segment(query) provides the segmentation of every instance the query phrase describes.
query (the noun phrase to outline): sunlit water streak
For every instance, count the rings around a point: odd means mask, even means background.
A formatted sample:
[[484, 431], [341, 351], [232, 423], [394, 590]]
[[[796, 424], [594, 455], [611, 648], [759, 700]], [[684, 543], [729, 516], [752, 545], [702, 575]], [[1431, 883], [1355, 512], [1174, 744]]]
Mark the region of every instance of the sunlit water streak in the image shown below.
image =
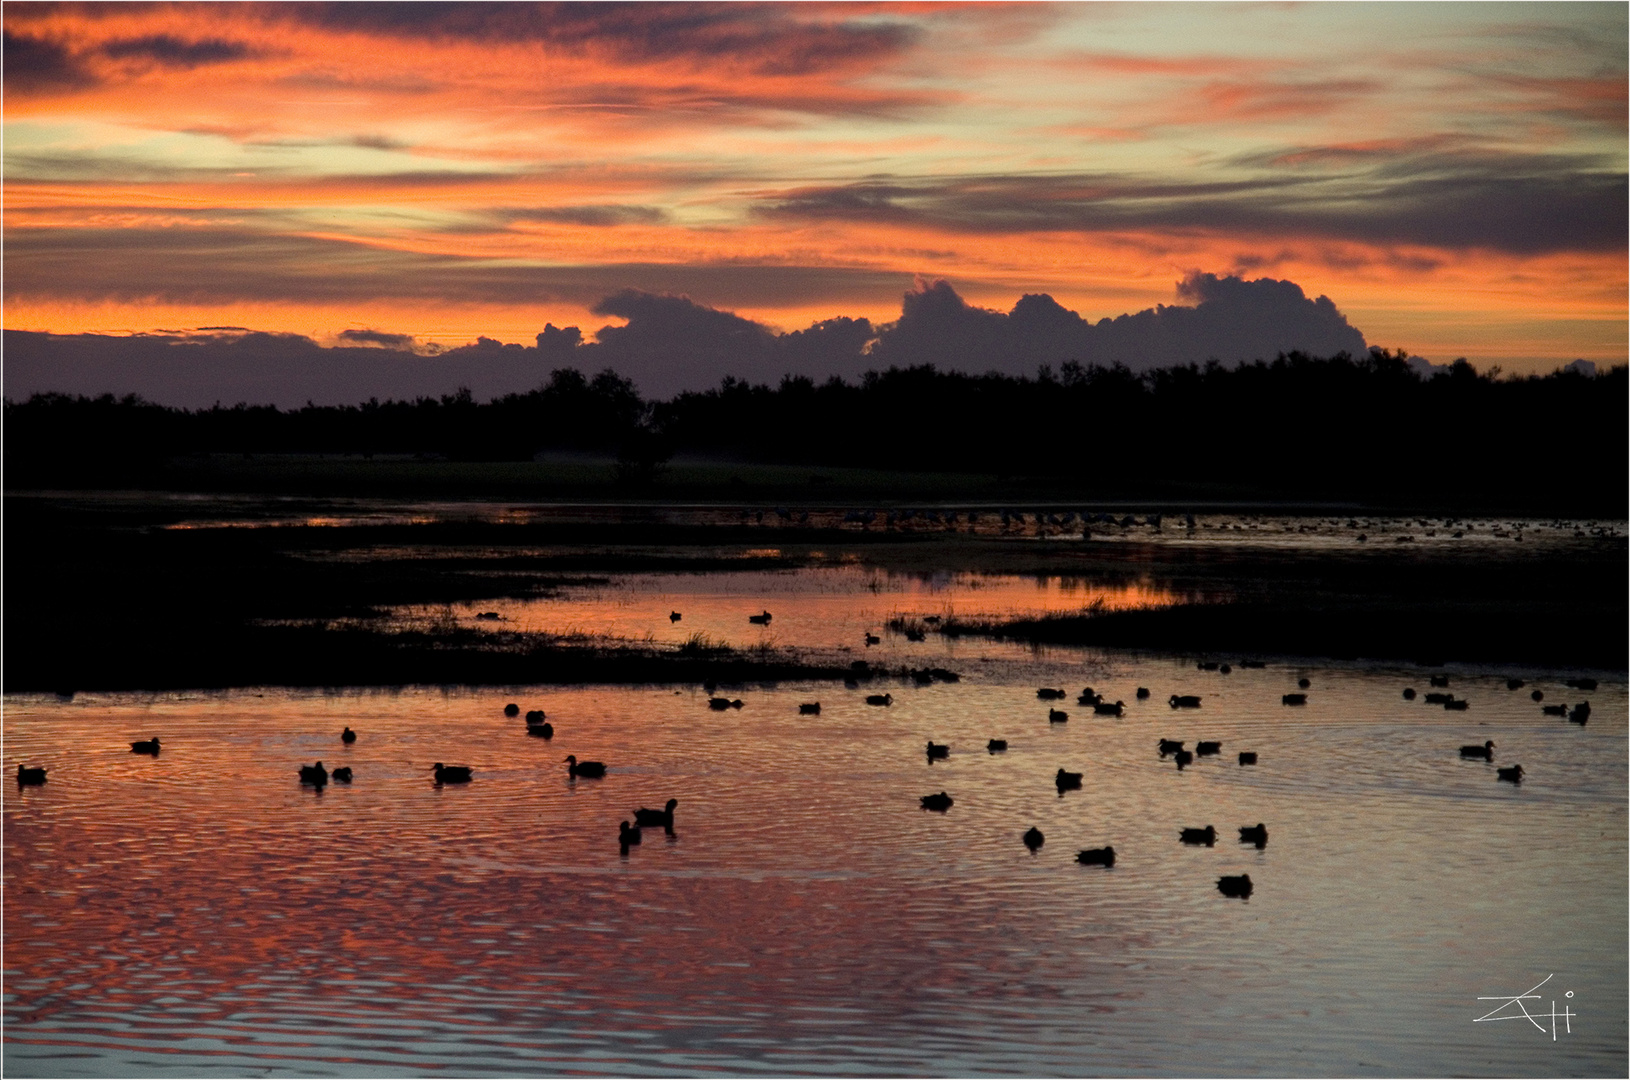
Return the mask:
[[[889, 709], [835, 684], [728, 687], [744, 708], [717, 714], [695, 687], [105, 695], [7, 699], [5, 762], [48, 765], [50, 782], [5, 796], [6, 1072], [11, 1075], [711, 1073], [920, 1074], [1170, 1073], [1620, 1075], [1626, 1067], [1626, 691], [1621, 678], [1585, 695], [1545, 676], [1512, 693], [1499, 672], [1449, 668], [1463, 714], [1400, 698], [1403, 685], [1427, 689], [1424, 669], [1275, 664], [1224, 676], [1175, 659], [1051, 649], [1040, 658], [970, 668], [960, 684], [888, 683]], [[1578, 1018], [1554, 1041], [1524, 1022], [1475, 1024], [1481, 995], [1520, 993], [1547, 976]], [[654, 828], [624, 858], [616, 823], [671, 796], [680, 799], [673, 839]], [[1159, 737], [1221, 740], [1223, 753], [1179, 772], [1154, 749]], [[1519, 788], [1456, 751], [1487, 739], [1530, 774]], [[355, 784], [303, 789], [294, 770], [316, 759], [355, 768]], [[1527, 695], [1537, 685], [1550, 701], [1593, 701], [1587, 726], [1543, 716]], [[500, 711], [507, 700], [546, 710], [558, 733], [546, 743]], [[1124, 719], [1091, 717], [1073, 701], [1084, 684], [1129, 703]], [[429, 769], [436, 760], [473, 765], [473, 784], [434, 786]], [[607, 779], [570, 781], [564, 754], [609, 762]], [[1077, 866], [1075, 851], [1111, 843], [1119, 855], [1113, 870]], [[1257, 886], [1248, 902], [1222, 897], [1216, 878], [1244, 872]], [[1051, 725], [1038, 685], [1062, 685], [1069, 722]], [[1215, 848], [1179, 844], [1179, 827], [1217, 826]], [[1237, 843], [1237, 827], [1263, 821], [1271, 833], [1265, 850]], [[1060, 766], [1087, 774], [1083, 790], [1058, 795], [1051, 779]], [[946, 815], [921, 811], [918, 797], [946, 789], [957, 801]], [[157, 760], [129, 753], [128, 741], [158, 734], [165, 747]], [[1301, 676], [1313, 682], [1304, 708], [1279, 704]], [[1198, 712], [1169, 709], [1170, 693], [1202, 694]], [[1033, 856], [1018, 839], [1034, 823], [1048, 838]], [[948, 760], [928, 762], [926, 740], [951, 744]], [[991, 736], [1010, 740], [1005, 755], [983, 750]]]

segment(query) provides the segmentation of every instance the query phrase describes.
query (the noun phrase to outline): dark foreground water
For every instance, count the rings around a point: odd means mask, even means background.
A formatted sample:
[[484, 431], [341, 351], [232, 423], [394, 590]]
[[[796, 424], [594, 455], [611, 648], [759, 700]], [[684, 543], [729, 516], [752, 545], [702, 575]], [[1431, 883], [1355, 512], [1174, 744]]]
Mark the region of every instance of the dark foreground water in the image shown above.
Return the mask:
[[[1191, 660], [1060, 650], [1037, 652], [957, 644], [962, 682], [720, 688], [742, 708], [713, 712], [700, 688], [439, 690], [11, 697], [5, 703], [5, 766], [48, 765], [50, 782], [5, 794], [5, 1072], [8, 1076], [682, 1074], [732, 1073], [935, 1074], [1624, 1075], [1627, 1066], [1626, 695], [1622, 678], [1582, 693], [1554, 673], [1316, 665], [1201, 672]], [[677, 797], [675, 835], [652, 829], [624, 856], [617, 845], [618, 821]], [[1221, 740], [1223, 752], [1180, 771], [1155, 751], [1157, 738]], [[317, 759], [355, 769], [355, 783], [302, 788], [294, 770]], [[1464, 713], [1400, 697], [1445, 672]], [[557, 731], [547, 743], [501, 712], [506, 701], [546, 710]], [[1073, 700], [1086, 684], [1129, 703], [1125, 718], [1094, 717]], [[1593, 702], [1587, 725], [1542, 715], [1534, 687], [1550, 702]], [[1540, 1021], [1478, 1019], [1549, 978], [1524, 1004]], [[565, 754], [609, 763], [604, 780], [569, 779]], [[470, 785], [433, 785], [434, 761], [472, 765]], [[1217, 878], [1248, 872], [1256, 888], [1247, 901], [1222, 896]], [[1068, 722], [1050, 724], [1040, 685], [1063, 686]], [[1077, 850], [1113, 844], [1114, 869], [1077, 865]], [[1180, 827], [1216, 826], [1216, 847], [1183, 845]], [[919, 796], [946, 790], [956, 801], [945, 815], [922, 811]], [[1461, 759], [1459, 746], [1495, 740], [1495, 763]], [[1268, 826], [1265, 849], [1238, 843], [1239, 826]], [[1057, 793], [1058, 768], [1086, 773], [1082, 790]], [[159, 735], [158, 759], [130, 754], [128, 742]], [[1280, 704], [1302, 676], [1311, 682], [1305, 707]], [[1171, 693], [1202, 694], [1201, 709], [1173, 711]], [[1520, 787], [1497, 780], [1496, 765], [1524, 766]], [[1035, 855], [1019, 839], [1033, 824], [1047, 837]], [[926, 740], [950, 744], [948, 760], [928, 762]], [[888, 691], [891, 707], [866, 706], [864, 695]]]

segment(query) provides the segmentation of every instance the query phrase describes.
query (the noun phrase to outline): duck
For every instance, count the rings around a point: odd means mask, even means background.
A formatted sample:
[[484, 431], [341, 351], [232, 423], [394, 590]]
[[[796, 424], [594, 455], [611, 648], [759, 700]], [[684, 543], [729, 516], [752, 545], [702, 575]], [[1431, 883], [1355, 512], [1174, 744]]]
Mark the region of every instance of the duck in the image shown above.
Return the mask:
[[1240, 842], [1253, 844], [1259, 849], [1265, 848], [1268, 837], [1268, 831], [1262, 822], [1254, 826], [1239, 827]]
[[1433, 675], [1428, 677], [1430, 685], [1437, 688], [1445, 688], [1449, 686], [1449, 677], [1446, 675]]
[[948, 758], [949, 752], [949, 746], [945, 744], [936, 744], [930, 739], [927, 744], [927, 756], [930, 761], [937, 759], [941, 759]]
[[1544, 692], [1536, 688], [1530, 695], [1532, 701], [1537, 702], [1543, 701], [1544, 697]]
[[1138, 700], [1147, 700], [1151, 695], [1151, 691], [1146, 687], [1138, 687], [1135, 695]]
[[731, 700], [726, 698], [718, 697], [710, 697], [708, 703], [709, 708], [715, 711], [723, 711], [731, 707]]
[[1287, 706], [1301, 706], [1306, 704], [1308, 695], [1304, 693], [1287, 693], [1282, 696], [1282, 705]]
[[1077, 699], [1078, 704], [1084, 707], [1096, 705], [1103, 698], [1090, 687], [1085, 687]]
[[1416, 690], [1412, 687], [1406, 687], [1402, 692], [1402, 697], [1406, 700], [1413, 700], [1416, 698], [1417, 694]]
[[131, 752], [144, 754], [157, 755], [160, 751], [160, 741], [158, 737], [154, 737], [150, 740], [130, 742]]
[[1182, 828], [1180, 832], [1181, 843], [1190, 844], [1202, 844], [1209, 847], [1214, 846], [1216, 835], [1214, 826], [1209, 825], [1203, 828]]
[[1464, 745], [1459, 748], [1459, 755], [1464, 758], [1479, 758], [1492, 762], [1494, 744], [1493, 740], [1487, 740], [1483, 745]]
[[868, 695], [865, 700], [867, 705], [888, 707], [892, 705], [892, 694], [885, 693], [880, 695]]
[[346, 744], [351, 744], [355, 742], [357, 738], [356, 733], [346, 725], [341, 734], [341, 741]]
[[540, 724], [546, 720], [546, 715], [544, 711], [540, 709], [528, 710], [525, 716], [525, 720], [528, 725], [533, 725]]
[[299, 775], [301, 782], [321, 786], [327, 783], [329, 779], [329, 774], [320, 760], [311, 766], [302, 765], [299, 769]]
[[529, 724], [527, 727], [527, 734], [531, 736], [543, 738], [544, 740], [552, 739], [554, 733], [554, 729], [552, 724], [546, 721], [540, 724]]
[[1217, 887], [1225, 896], [1247, 898], [1251, 895], [1253, 887], [1248, 874], [1234, 876], [1223, 876], [1219, 878]]
[[602, 778], [606, 772], [606, 767], [604, 763], [596, 761], [589, 761], [579, 762], [574, 755], [569, 755], [564, 759], [568, 764], [569, 776], [575, 778], [580, 776], [588, 778]]
[[1464, 699], [1456, 699], [1451, 696], [1449, 700], [1443, 702], [1443, 706], [1446, 710], [1455, 711], [1466, 711], [1469, 707], [1469, 702]]
[[1565, 704], [1560, 704], [1542, 705], [1542, 713], [1546, 715], [1561, 716], [1567, 716], [1569, 711], [1569, 705]]
[[29, 767], [19, 764], [17, 772], [17, 782], [19, 786], [45, 784], [47, 769], [43, 767]]
[[353, 772], [351, 767], [347, 766], [335, 768], [330, 775], [334, 781], [348, 783], [352, 782], [353, 778]]
[[1589, 701], [1584, 701], [1574, 708], [1569, 715], [1570, 721], [1580, 724], [1586, 723], [1591, 711], [1591, 707]]
[[1252, 765], [1256, 765], [1258, 761], [1258, 756], [1257, 752], [1243, 751], [1238, 754], [1238, 762], [1240, 766]]
[[681, 613], [674, 611], [670, 611], [669, 615], [670, 623], [676, 623], [682, 619]]
[[987, 751], [992, 754], [999, 752], [1005, 752], [1008, 748], [1007, 739], [992, 739], [987, 742]]
[[470, 782], [472, 777], [471, 766], [447, 766], [437, 761], [433, 767], [435, 782], [439, 784], [446, 783], [461, 783]]
[[625, 849], [630, 845], [641, 843], [642, 838], [641, 830], [637, 825], [632, 827], [627, 820], [620, 822], [619, 833], [619, 842]]
[[811, 703], [801, 703], [799, 706], [799, 715], [820, 715], [821, 711], [821, 706], [819, 702], [813, 702]]
[[1159, 741], [1158, 748], [1160, 756], [1164, 757], [1170, 754], [1184, 750], [1184, 742], [1162, 738]]
[[1039, 688], [1036, 693], [1037, 698], [1043, 700], [1062, 700], [1066, 695], [1064, 690], [1056, 688]]
[[1498, 780], [1521, 784], [1524, 774], [1523, 767], [1520, 764], [1508, 767], [1497, 768]]
[[634, 819], [636, 824], [640, 826], [660, 826], [671, 833], [675, 808], [678, 802], [677, 798], [671, 798], [666, 802], [664, 810], [654, 810], [646, 808], [641, 808], [634, 811]]
[[1311, 687], [1310, 679], [1304, 677], [1299, 679], [1297, 684], [1299, 689], [1305, 690]]
[[1452, 693], [1431, 692], [1426, 694], [1423, 700], [1427, 704], [1434, 704], [1443, 705], [1450, 701], [1454, 700]]
[[1082, 785], [1083, 773], [1077, 772], [1069, 772], [1061, 768], [1057, 772], [1055, 778], [1055, 784], [1060, 794], [1067, 790], [1080, 789]]
[[920, 797], [921, 809], [945, 813], [953, 804], [955, 800], [943, 791], [939, 793]]
[[1064, 711], [1055, 709], [1050, 709], [1048, 718], [1050, 723], [1063, 723], [1069, 721], [1068, 713]]
[[1096, 715], [1122, 716], [1125, 708], [1123, 701], [1118, 700], [1112, 703], [1101, 701], [1094, 703], [1093, 707]]
[[1196, 708], [1200, 707], [1201, 699], [1199, 695], [1178, 695], [1174, 694], [1169, 699], [1169, 706], [1174, 709], [1181, 708]]
[[512, 702], [505, 705], [503, 711], [505, 716], [512, 718], [520, 715], [520, 709], [518, 704]]
[[1507, 689], [1513, 691], [1520, 689], [1525, 685], [1525, 680], [1518, 678], [1509, 678], [1506, 683]]
[[1221, 741], [1202, 741], [1197, 743], [1195, 750], [1196, 756], [1208, 756], [1220, 754]]
[[772, 619], [772, 615], [765, 609], [760, 615], [750, 615], [748, 619], [750, 623], [761, 625], [767, 625]]
[[881, 640], [880, 636], [867, 632], [864, 635], [865, 646], [870, 647], [879, 644]]
[[1044, 843], [1044, 834], [1037, 828], [1033, 826], [1023, 834], [1022, 840], [1026, 847], [1032, 852], [1037, 851]]
[[1079, 851], [1077, 857], [1077, 862], [1084, 865], [1099, 865], [1107, 867], [1113, 867], [1115, 860], [1115, 852], [1112, 846], [1096, 849], [1087, 849]]
[[1194, 756], [1192, 752], [1180, 749], [1173, 754], [1176, 767], [1180, 770], [1193, 762]]

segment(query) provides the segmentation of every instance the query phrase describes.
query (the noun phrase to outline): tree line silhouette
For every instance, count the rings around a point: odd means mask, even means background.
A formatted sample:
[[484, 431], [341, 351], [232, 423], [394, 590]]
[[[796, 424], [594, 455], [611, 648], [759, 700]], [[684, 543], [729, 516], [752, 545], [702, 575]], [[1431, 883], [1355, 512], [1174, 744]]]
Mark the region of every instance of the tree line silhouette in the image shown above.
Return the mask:
[[632, 485], [660, 483], [663, 464], [677, 454], [796, 465], [991, 474], [1159, 492], [1195, 489], [1306, 501], [1353, 498], [1371, 501], [1489, 502], [1622, 513], [1626, 498], [1626, 366], [1589, 376], [1570, 369], [1544, 376], [1501, 378], [1461, 360], [1430, 379], [1419, 378], [1402, 353], [1376, 349], [1361, 357], [1285, 354], [1270, 362], [1178, 366], [1136, 374], [1121, 365], [1042, 367], [1035, 377], [965, 374], [918, 366], [869, 372], [857, 381], [787, 376], [776, 387], [726, 378], [717, 388], [646, 402], [632, 383], [609, 369], [591, 377], [571, 368], [556, 370], [540, 388], [480, 403], [467, 390], [437, 398], [292, 409], [243, 405], [186, 411], [127, 398], [40, 394], [5, 406], [8, 488], [139, 481], [168, 460], [198, 454], [424, 455], [459, 461], [524, 461], [549, 450], [618, 455], [620, 477]]

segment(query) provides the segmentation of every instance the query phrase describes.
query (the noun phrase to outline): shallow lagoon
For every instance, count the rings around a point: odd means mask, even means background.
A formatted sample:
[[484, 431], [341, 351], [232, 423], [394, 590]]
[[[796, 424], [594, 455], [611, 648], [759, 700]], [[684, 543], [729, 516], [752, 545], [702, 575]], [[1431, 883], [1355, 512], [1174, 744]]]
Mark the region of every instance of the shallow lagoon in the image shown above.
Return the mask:
[[[765, 644], [961, 671], [962, 681], [725, 687], [743, 708], [713, 712], [701, 687], [547, 688], [12, 697], [5, 703], [6, 765], [46, 764], [51, 781], [5, 797], [6, 1072], [10, 1075], [556, 1073], [1622, 1075], [1626, 1067], [1626, 694], [1622, 676], [1586, 695], [1562, 685], [1570, 673], [1278, 662], [1221, 675], [1184, 658], [889, 636], [868, 652], [855, 633], [885, 614], [930, 614], [985, 588], [1004, 610], [1050, 608], [1075, 585], [898, 578], [813, 592], [808, 571], [760, 582], [700, 576], [628, 580], [501, 608], [506, 618], [559, 633], [598, 610], [619, 637], [717, 631], [737, 646], [754, 644], [746, 613], [778, 610]], [[1531, 1010], [1570, 1010], [1555, 1038], [1525, 1021], [1476, 1023], [1490, 996], [1520, 994], [1550, 975]], [[651, 829], [625, 857], [615, 841], [620, 819], [678, 797], [675, 836]], [[1154, 749], [1158, 738], [1221, 740], [1223, 753], [1178, 771]], [[1487, 739], [1529, 775], [1518, 788], [1456, 750]], [[1451, 713], [1399, 694], [1445, 672], [1469, 710]], [[294, 769], [317, 758], [355, 768], [355, 784], [301, 788]], [[1089, 716], [1073, 700], [1084, 685], [1129, 702], [1124, 719]], [[1588, 725], [1543, 716], [1528, 694], [1537, 686], [1548, 702], [1592, 700]], [[500, 710], [507, 701], [547, 711], [557, 734], [546, 743]], [[473, 784], [435, 787], [428, 770], [437, 760], [473, 765]], [[561, 760], [568, 752], [612, 766], [605, 780], [569, 780]], [[1076, 865], [1076, 850], [1111, 843], [1119, 856], [1112, 871]], [[1216, 878], [1244, 872], [1257, 886], [1245, 902], [1220, 895]], [[1068, 723], [1049, 723], [1042, 685], [1065, 687]], [[1217, 826], [1215, 848], [1181, 845], [1180, 826]], [[1084, 789], [1058, 795], [1051, 778], [1059, 767], [1085, 772]], [[945, 789], [957, 802], [944, 816], [921, 811], [918, 797]], [[1239, 825], [1268, 825], [1264, 850], [1236, 842]], [[159, 734], [159, 759], [129, 754], [128, 741]], [[1312, 683], [1304, 708], [1279, 703], [1303, 676]], [[1170, 693], [1202, 694], [1199, 711], [1172, 711]], [[1018, 839], [1033, 824], [1048, 838], [1033, 856]], [[928, 762], [926, 740], [951, 744], [949, 760]], [[685, 621], [666, 622], [675, 595], [688, 597]], [[888, 690], [893, 706], [868, 707], [864, 695]], [[337, 737], [347, 724], [363, 734], [349, 749]]]

